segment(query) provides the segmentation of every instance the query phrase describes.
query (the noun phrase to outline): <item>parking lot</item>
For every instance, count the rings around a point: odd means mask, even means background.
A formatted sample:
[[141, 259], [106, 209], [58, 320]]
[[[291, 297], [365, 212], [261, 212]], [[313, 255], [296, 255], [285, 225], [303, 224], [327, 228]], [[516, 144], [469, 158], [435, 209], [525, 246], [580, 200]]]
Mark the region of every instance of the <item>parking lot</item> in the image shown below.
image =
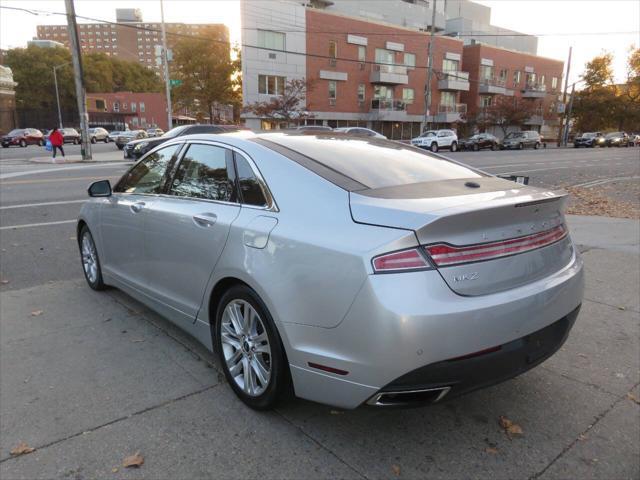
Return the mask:
[[[31, 148], [0, 151], [0, 281], [0, 478], [28, 478], [516, 478], [521, 479], [582, 478], [620, 479], [640, 477], [640, 228], [638, 220], [569, 215], [568, 222], [586, 264], [587, 286], [582, 311], [566, 345], [537, 369], [502, 384], [427, 408], [400, 410], [364, 408], [346, 411], [295, 399], [271, 413], [258, 413], [247, 408], [234, 397], [211, 354], [168, 322], [117, 290], [95, 293], [85, 285], [77, 253], [74, 221], [89, 182], [103, 178], [117, 179], [128, 166], [113, 145], [98, 145], [100, 161], [93, 164], [45, 165], [29, 161], [41, 154]], [[576, 188], [604, 196], [623, 210], [638, 208], [640, 149], [550, 149], [537, 151], [456, 153], [450, 157], [492, 173], [528, 174], [533, 185]], [[145, 462], [139, 469], [123, 469], [122, 460], [139, 451]], [[15, 457], [9, 452], [22, 441], [36, 451]], [[505, 428], [505, 418], [520, 427], [522, 433]]]

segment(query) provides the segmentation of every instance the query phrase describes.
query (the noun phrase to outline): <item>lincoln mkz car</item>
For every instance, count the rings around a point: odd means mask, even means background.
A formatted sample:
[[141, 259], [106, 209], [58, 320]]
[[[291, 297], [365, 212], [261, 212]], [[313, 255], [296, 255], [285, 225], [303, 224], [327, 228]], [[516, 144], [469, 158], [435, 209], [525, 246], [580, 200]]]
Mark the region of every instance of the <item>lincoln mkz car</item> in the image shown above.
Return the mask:
[[347, 136], [333, 132], [311, 134], [241, 132], [218, 135], [192, 135], [169, 140], [140, 159], [112, 188], [107, 179], [89, 186], [90, 199], [82, 207], [76, 230], [85, 277], [91, 288], [118, 287], [169, 319], [218, 354], [227, 382], [242, 401], [256, 409], [270, 408], [291, 392], [299, 397], [347, 409], [363, 405], [390, 406], [434, 403], [509, 379], [541, 363], [562, 346], [577, 316], [583, 297], [583, 264], [568, 232], [563, 213], [567, 197], [564, 193], [526, 186], [489, 175], [414, 147], [380, 139]]

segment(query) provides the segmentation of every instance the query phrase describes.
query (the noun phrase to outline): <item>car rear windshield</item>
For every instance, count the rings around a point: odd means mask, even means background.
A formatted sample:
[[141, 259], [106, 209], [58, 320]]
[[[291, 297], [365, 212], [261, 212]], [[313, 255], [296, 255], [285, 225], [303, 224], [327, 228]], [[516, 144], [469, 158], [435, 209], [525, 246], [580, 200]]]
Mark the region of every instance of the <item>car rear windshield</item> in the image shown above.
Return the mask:
[[[278, 134], [263, 134], [258, 139], [274, 143], [303, 156], [360, 185], [345, 187], [350, 190], [367, 189], [375, 189], [387, 187], [462, 178], [478, 178], [482, 175], [462, 165], [432, 155], [419, 149], [396, 142], [369, 138], [345, 137], [333, 135]], [[297, 161], [295, 157], [280, 149], [275, 150]], [[330, 178], [317, 171], [316, 172], [338, 184], [334, 177]]]
[[23, 135], [25, 131], [26, 130], [19, 129], [15, 129], [11, 131], [7, 134], [12, 136], [19, 135]]

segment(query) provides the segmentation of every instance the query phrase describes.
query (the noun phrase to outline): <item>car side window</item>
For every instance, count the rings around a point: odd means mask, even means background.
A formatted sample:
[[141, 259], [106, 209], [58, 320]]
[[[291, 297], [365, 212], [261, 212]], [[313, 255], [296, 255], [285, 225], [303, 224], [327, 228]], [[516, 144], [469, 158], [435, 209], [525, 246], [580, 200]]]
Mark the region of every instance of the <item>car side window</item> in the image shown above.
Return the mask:
[[232, 151], [218, 146], [199, 144], [190, 144], [179, 165], [171, 185], [170, 195], [230, 202], [237, 202], [237, 194], [235, 186], [235, 173], [233, 168]]
[[241, 195], [241, 200], [243, 204], [262, 207], [266, 207], [268, 204], [260, 184], [253, 170], [246, 159], [241, 154], [235, 154], [236, 165], [238, 176], [238, 183], [240, 187]]
[[130, 170], [128, 174], [120, 181], [114, 190], [114, 192], [144, 194], [158, 194], [162, 192], [165, 182], [165, 176], [167, 168], [171, 162], [172, 158], [176, 155], [182, 144], [176, 144], [160, 149], [146, 157]]

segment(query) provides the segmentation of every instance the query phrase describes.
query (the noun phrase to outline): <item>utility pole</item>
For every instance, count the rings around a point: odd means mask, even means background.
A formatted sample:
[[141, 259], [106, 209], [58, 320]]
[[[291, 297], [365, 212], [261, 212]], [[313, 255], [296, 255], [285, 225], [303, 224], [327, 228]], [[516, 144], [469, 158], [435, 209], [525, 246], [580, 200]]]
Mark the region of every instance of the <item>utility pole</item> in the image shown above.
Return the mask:
[[567, 68], [565, 80], [565, 85], [563, 94], [563, 98], [562, 102], [565, 108], [564, 113], [561, 119], [560, 127], [557, 145], [559, 148], [562, 144], [562, 139], [564, 136], [564, 129], [565, 121], [567, 117], [566, 110], [567, 110], [566, 101], [568, 86], [569, 77], [571, 62], [572, 51], [572, 47], [570, 47], [569, 52], [567, 64]]
[[71, 47], [72, 61], [74, 69], [74, 75], [76, 95], [79, 117], [80, 115], [81, 141], [81, 154], [84, 161], [92, 160], [91, 147], [88, 131], [88, 116], [86, 106], [85, 91], [83, 85], [83, 74], [81, 54], [73, 0], [65, 0], [69, 36]]
[[162, 59], [163, 59], [165, 83], [167, 105], [168, 125], [169, 131], [172, 127], [172, 107], [171, 98], [170, 83], [168, 63], [168, 55], [165, 24], [164, 17], [163, 4], [163, 0], [160, 0], [161, 18], [161, 25], [163, 48], [163, 52]]
[[431, 83], [433, 71], [433, 48], [435, 29], [436, 7], [436, 0], [433, 0], [432, 16], [430, 30], [430, 38], [428, 48], [428, 69], [426, 86], [425, 91], [425, 109], [424, 122], [426, 127], [430, 128], [431, 124], [430, 119], [429, 121], [432, 95]]
[[571, 116], [572, 108], [574, 99], [575, 89], [575, 84], [578, 82], [574, 82], [572, 85], [570, 100], [566, 114], [567, 119], [566, 124], [564, 131], [563, 144], [566, 146], [568, 142], [569, 133], [569, 129], [570, 125], [569, 124]]
[[60, 65], [58, 66], [54, 66], [53, 69], [54, 82], [55, 88], [57, 107], [58, 116], [59, 128], [62, 129], [63, 125], [61, 111], [60, 101], [56, 69], [64, 65]]

